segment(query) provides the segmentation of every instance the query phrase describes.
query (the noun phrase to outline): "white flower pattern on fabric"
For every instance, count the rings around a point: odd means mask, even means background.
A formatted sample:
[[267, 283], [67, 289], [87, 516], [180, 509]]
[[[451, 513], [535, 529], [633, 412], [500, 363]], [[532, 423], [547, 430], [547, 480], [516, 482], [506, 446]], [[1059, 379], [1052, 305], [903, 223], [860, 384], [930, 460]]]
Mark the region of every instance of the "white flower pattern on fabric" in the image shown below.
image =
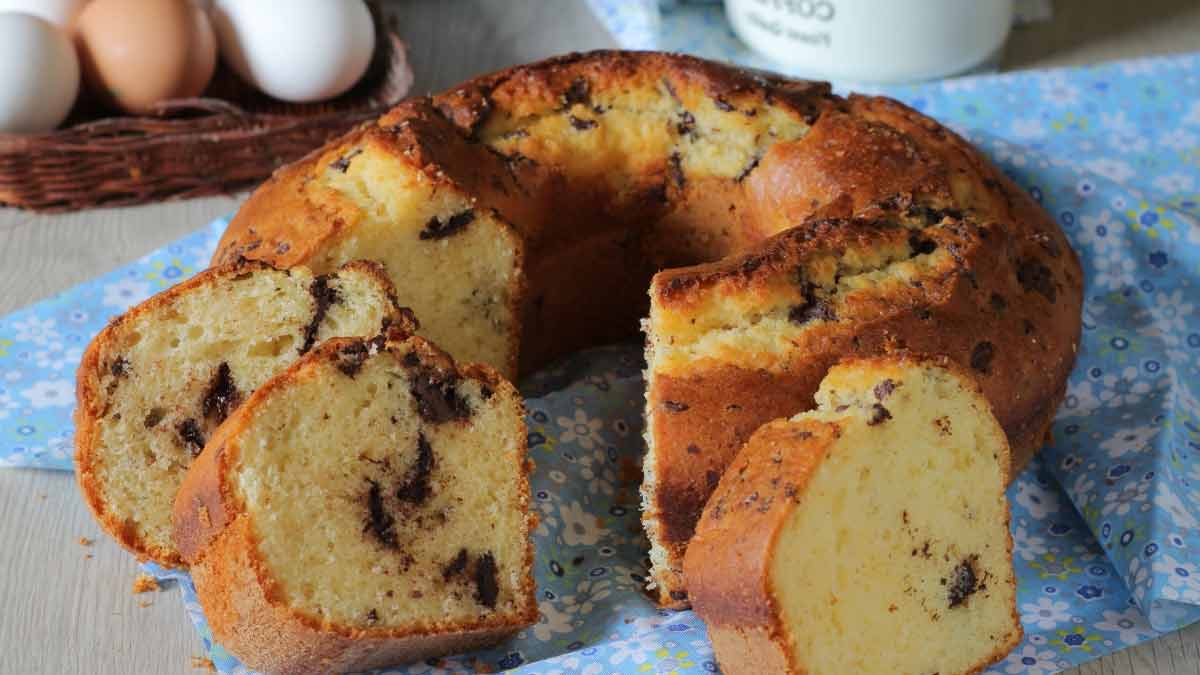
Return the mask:
[[1027, 561], [1030, 561], [1046, 553], [1048, 550], [1046, 542], [1043, 538], [1029, 533], [1026, 527], [1022, 525], [1017, 527], [1013, 533], [1014, 545], [1014, 554]]
[[1107, 373], [1100, 381], [1104, 388], [1100, 391], [1099, 398], [1107, 407], [1126, 406], [1136, 404], [1150, 391], [1150, 384], [1139, 378], [1139, 372], [1136, 367], [1130, 366], [1124, 369], [1118, 374]]
[[1138, 480], [1136, 481], [1127, 481], [1117, 489], [1110, 489], [1104, 493], [1101, 515], [1108, 515], [1125, 516], [1137, 505], [1142, 512], [1151, 506], [1148, 500], [1148, 495], [1152, 482], [1148, 480]]
[[1162, 485], [1154, 498], [1154, 504], [1169, 514], [1175, 526], [1195, 530], [1200, 524], [1192, 513], [1188, 505], [1182, 501], [1168, 485]]
[[1103, 610], [1102, 615], [1104, 619], [1096, 624], [1097, 629], [1115, 632], [1119, 640], [1128, 645], [1136, 644], [1155, 634], [1143, 614], [1135, 608], [1130, 608], [1123, 611]]
[[560, 440], [565, 443], [575, 442], [585, 449], [591, 449], [596, 445], [605, 443], [599, 432], [605, 423], [602, 419], [590, 419], [584, 409], [577, 409], [573, 418], [559, 417], [556, 422], [565, 430], [560, 436]]
[[1059, 502], [1057, 494], [1035, 483], [1029, 482], [1022, 482], [1017, 485], [1017, 493], [1015, 501], [1030, 512], [1031, 516], [1040, 520], [1059, 511]]
[[1117, 182], [1125, 182], [1137, 174], [1134, 168], [1124, 161], [1112, 158], [1103, 158], [1085, 161], [1082, 166], [1087, 170], [1091, 172]]
[[1167, 583], [1161, 590], [1163, 597], [1169, 600], [1194, 604], [1200, 602], [1200, 571], [1194, 563], [1178, 560], [1169, 554], [1163, 554], [1152, 562], [1152, 569], [1159, 574], [1166, 575]]
[[573, 500], [569, 504], [561, 506], [559, 511], [563, 524], [561, 531], [564, 542], [567, 546], [591, 546], [596, 544], [601, 534], [595, 515], [584, 509], [581, 503]]
[[56, 322], [53, 318], [41, 319], [35, 316], [30, 316], [24, 321], [16, 321], [11, 325], [15, 331], [14, 336], [16, 340], [25, 342], [40, 343], [59, 339], [60, 335], [56, 327]]
[[1040, 650], [1032, 645], [1028, 645], [1015, 651], [1007, 656], [1003, 663], [1004, 667], [1004, 672], [1013, 675], [1017, 674], [1032, 675], [1047, 675], [1061, 670], [1055, 661], [1056, 653], [1050, 650]]
[[[1098, 447], [1106, 452], [1107, 456], [1114, 459], [1122, 457], [1130, 453], [1140, 453], [1152, 451], [1154, 440], [1161, 430], [1157, 427], [1151, 426], [1136, 427], [1116, 430], [1108, 439], [1100, 443]], [[1110, 400], [1114, 397], [1110, 396]]]
[[1027, 625], [1034, 625], [1043, 630], [1050, 630], [1061, 624], [1069, 621], [1071, 616], [1069, 612], [1070, 606], [1067, 602], [1054, 600], [1050, 598], [1042, 597], [1035, 603], [1028, 603], [1021, 606], [1022, 618]]
[[150, 284], [132, 279], [126, 279], [104, 286], [102, 304], [107, 307], [113, 307], [122, 311], [127, 309], [149, 297], [151, 293], [151, 288]]
[[34, 409], [65, 405], [72, 402], [74, 393], [74, 385], [70, 380], [60, 379], [56, 380], [44, 380], [37, 382], [31, 387], [21, 393], [28, 400]]

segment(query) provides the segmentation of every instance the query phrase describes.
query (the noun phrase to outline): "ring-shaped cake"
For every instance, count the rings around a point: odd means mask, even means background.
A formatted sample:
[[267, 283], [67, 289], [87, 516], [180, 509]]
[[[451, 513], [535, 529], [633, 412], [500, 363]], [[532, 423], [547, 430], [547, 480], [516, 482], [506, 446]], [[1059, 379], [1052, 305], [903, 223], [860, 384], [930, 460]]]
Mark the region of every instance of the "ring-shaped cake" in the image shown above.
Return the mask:
[[564, 56], [482, 77], [440, 95], [415, 98], [280, 171], [249, 198], [224, 234], [214, 263], [249, 257], [281, 266], [306, 265], [319, 274], [361, 257], [385, 264], [403, 304], [414, 309], [425, 335], [461, 361], [489, 363], [511, 378], [586, 346], [629, 338], [643, 318], [647, 341], [646, 451], [642, 497], [656, 591], [663, 604], [686, 605], [682, 558], [707, 499], [736, 451], [761, 424], [808, 409], [822, 377], [839, 358], [905, 351], [946, 356], [974, 373], [1011, 443], [1014, 476], [1043, 443], [1073, 365], [1081, 326], [1082, 272], [1076, 255], [1053, 218], [968, 143], [939, 123], [889, 98], [833, 95], [827, 84], [786, 80], [680, 55], [608, 51]]

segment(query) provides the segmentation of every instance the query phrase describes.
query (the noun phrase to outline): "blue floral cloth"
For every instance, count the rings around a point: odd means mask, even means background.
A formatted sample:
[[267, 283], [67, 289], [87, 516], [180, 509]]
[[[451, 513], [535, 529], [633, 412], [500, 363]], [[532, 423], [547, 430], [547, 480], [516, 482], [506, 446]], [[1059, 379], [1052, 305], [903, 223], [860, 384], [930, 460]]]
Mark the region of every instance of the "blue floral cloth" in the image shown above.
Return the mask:
[[[972, 78], [886, 90], [964, 133], [1056, 216], [1081, 256], [1087, 277], [1083, 336], [1069, 394], [1054, 427], [1055, 443], [1011, 486], [1019, 608], [1027, 637], [990, 673], [1050, 673], [1200, 620], [1200, 292], [1200, 56], [1189, 55], [1088, 68]], [[688, 673], [717, 671], [703, 625], [692, 613], [657, 610], [641, 592], [647, 563], [638, 523], [637, 492], [642, 396], [638, 345], [618, 345], [579, 354], [522, 382], [529, 412], [530, 449], [538, 467], [532, 479], [540, 521], [536, 537], [540, 622], [497, 649], [398, 669], [397, 673], [445, 673], [507, 668], [523, 673]], [[0, 319], [0, 464], [70, 470], [74, 370], [85, 344], [111, 316], [204, 267], [226, 221], [219, 221], [133, 264]], [[243, 672], [239, 664], [212, 641], [186, 574], [175, 576], [190, 614], [221, 672]]]

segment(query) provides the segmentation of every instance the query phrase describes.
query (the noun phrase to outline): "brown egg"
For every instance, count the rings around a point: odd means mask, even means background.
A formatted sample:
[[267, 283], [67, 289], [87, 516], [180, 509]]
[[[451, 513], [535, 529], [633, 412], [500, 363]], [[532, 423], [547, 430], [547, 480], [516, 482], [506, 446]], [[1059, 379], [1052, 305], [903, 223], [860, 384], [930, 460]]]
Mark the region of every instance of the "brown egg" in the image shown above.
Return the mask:
[[212, 78], [216, 68], [218, 51], [216, 38], [214, 29], [206, 11], [198, 7], [193, 7], [193, 38], [186, 75], [180, 88], [173, 96], [178, 98], [198, 96], [205, 90]]
[[213, 31], [206, 14], [187, 0], [92, 0], [79, 15], [76, 25], [76, 41], [79, 49], [85, 82], [90, 90], [108, 103], [131, 113], [145, 113], [161, 100], [198, 95], [207, 85], [215, 68], [216, 49]]

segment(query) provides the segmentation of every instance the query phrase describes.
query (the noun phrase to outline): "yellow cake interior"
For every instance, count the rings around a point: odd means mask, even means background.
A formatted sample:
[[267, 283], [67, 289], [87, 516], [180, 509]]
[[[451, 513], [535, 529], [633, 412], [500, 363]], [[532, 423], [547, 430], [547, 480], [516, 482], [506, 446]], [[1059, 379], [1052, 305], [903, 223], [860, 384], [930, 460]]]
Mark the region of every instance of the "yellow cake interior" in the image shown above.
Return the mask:
[[[151, 551], [172, 552], [171, 506], [186, 470], [218, 424], [259, 385], [299, 357], [316, 310], [313, 275], [301, 267], [286, 272], [260, 269], [221, 274], [172, 298], [166, 305], [129, 315], [114, 332], [100, 355], [100, 389], [105, 413], [96, 422], [97, 436], [91, 462], [104, 507]], [[349, 269], [327, 279], [326, 297], [331, 299], [313, 334], [314, 343], [332, 336], [378, 334], [384, 318], [394, 316], [396, 309], [385, 288], [374, 276]]]
[[494, 391], [469, 378], [452, 381], [453, 396], [468, 413], [465, 418], [431, 422], [420, 415], [413, 387], [424, 366], [407, 364], [382, 352], [367, 359], [351, 377], [332, 362], [311, 364], [294, 381], [264, 400], [237, 441], [240, 448], [235, 482], [267, 573], [278, 585], [284, 604], [312, 617], [341, 624], [387, 628], [433, 627], [490, 616], [524, 615], [527, 595], [522, 595], [527, 541], [523, 422], [515, 390]]
[[[832, 370], [817, 396], [820, 408], [793, 419], [837, 422], [849, 416], [853, 418], [813, 476], [780, 533], [768, 580], [779, 606], [798, 671], [819, 675], [857, 672], [900, 673], [961, 673], [989, 658], [998, 645], [1012, 645], [1014, 580], [1011, 566], [1007, 503], [1004, 496], [1009, 458], [1005, 439], [980, 396], [965, 391], [955, 375], [932, 368], [900, 370], [886, 374], [851, 367]], [[879, 401], [878, 389], [895, 387]]]

